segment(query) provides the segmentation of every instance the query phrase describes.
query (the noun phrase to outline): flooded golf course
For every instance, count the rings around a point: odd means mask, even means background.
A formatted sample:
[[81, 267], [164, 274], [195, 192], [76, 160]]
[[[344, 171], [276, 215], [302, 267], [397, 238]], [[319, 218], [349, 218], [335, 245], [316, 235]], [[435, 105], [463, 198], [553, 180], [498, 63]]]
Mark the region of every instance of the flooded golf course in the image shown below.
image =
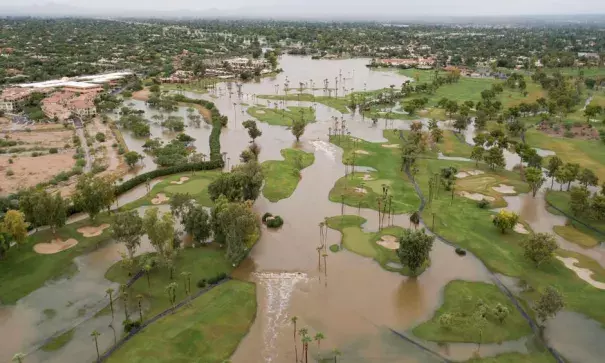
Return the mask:
[[[408, 129], [412, 121], [380, 119], [376, 124], [356, 112], [344, 114], [321, 103], [259, 99], [257, 95], [282, 95], [285, 83], [296, 89], [301, 81], [311, 88], [321, 88], [325, 79], [339, 82], [339, 94], [401, 86], [408, 78], [393, 72], [373, 71], [365, 67], [369, 59], [333, 60], [312, 60], [307, 57], [284, 56], [279, 60], [284, 72], [273, 77], [242, 85], [240, 95], [234, 85], [231, 92], [224, 82], [206, 94], [179, 92], [190, 98], [202, 98], [214, 102], [222, 114], [229, 117], [228, 127], [221, 132], [221, 151], [225, 154], [226, 170], [239, 162], [239, 155], [249, 144], [249, 137], [241, 122], [252, 118], [245, 112], [251, 105], [262, 104], [270, 108], [294, 106], [314, 107], [317, 121], [309, 124], [298, 145], [287, 127], [258, 122], [262, 135], [256, 141], [261, 149], [259, 161], [282, 160], [281, 149], [294, 147], [315, 154], [315, 162], [303, 170], [296, 190], [289, 198], [273, 203], [261, 196], [253, 206], [259, 215], [269, 212], [284, 218], [285, 224], [278, 230], [263, 229], [261, 238], [244, 261], [233, 273], [234, 278], [256, 282], [258, 312], [249, 332], [239, 345], [231, 359], [235, 363], [272, 363], [293, 362], [295, 358], [292, 317], [298, 317], [297, 326], [321, 332], [327, 337], [321, 344], [323, 353], [338, 347], [343, 362], [439, 362], [444, 360], [462, 361], [472, 358], [478, 349], [476, 344], [455, 343], [438, 345], [414, 337], [409, 330], [432, 317], [443, 301], [444, 287], [454, 279], [492, 283], [494, 278], [481, 261], [471, 254], [461, 257], [454, 252], [454, 248], [436, 238], [430, 258], [430, 266], [419, 277], [411, 278], [383, 269], [376, 261], [345, 250], [335, 253], [328, 252], [327, 265], [319, 268], [316, 248], [320, 243], [319, 225], [327, 217], [339, 216], [343, 212], [341, 204], [329, 201], [329, 192], [345, 173], [342, 149], [328, 142], [328, 134], [334, 118], [344, 117], [349, 135], [371, 142], [385, 142], [383, 128]], [[110, 287], [118, 290], [118, 285], [103, 278], [106, 270], [121, 258], [124, 248], [111, 241], [100, 248], [75, 259], [78, 270], [71, 278], [52, 282], [21, 299], [13, 306], [0, 307], [0, 361], [8, 362], [16, 351], [29, 353], [24, 362], [93, 362], [97, 356], [89, 333], [95, 329], [100, 332], [99, 347], [103, 351], [114, 343], [114, 328], [119, 339], [122, 326], [110, 327], [111, 316], [96, 313], [107, 305], [105, 290]], [[605, 354], [605, 331], [600, 324], [577, 313], [563, 311], [547, 325], [544, 335], [549, 344], [572, 362], [600, 362]], [[551, 233], [554, 226], [565, 224], [565, 218], [551, 214], [546, 209], [543, 190], [534, 198], [525, 194], [504, 197], [510, 210], [517, 212], [533, 231]], [[534, 338], [529, 336], [519, 340], [480, 345], [480, 356], [491, 356], [505, 352], [529, 352]], [[45, 353], [38, 349], [47, 338], [74, 328], [74, 337], [61, 350]], [[605, 267], [605, 250], [600, 247], [586, 249], [557, 236], [560, 247], [589, 256]], [[187, 126], [185, 132], [196, 139], [197, 152], [209, 155], [208, 142], [211, 128], [203, 123], [200, 127]], [[362, 230], [372, 232], [379, 230], [377, 211], [344, 206], [344, 214], [359, 215], [367, 220]], [[119, 197], [118, 204], [122, 205], [146, 195], [146, 186], [142, 185]], [[144, 140], [133, 137], [128, 130], [122, 134], [129, 148], [142, 154]], [[168, 142], [175, 136], [152, 122], [151, 135]], [[130, 100], [133, 108], [144, 110], [146, 119], [157, 113], [142, 101]], [[327, 246], [340, 243], [341, 232], [328, 229]], [[409, 227], [409, 215], [400, 214], [393, 217], [393, 225]], [[157, 168], [150, 156], [146, 156], [139, 173]], [[520, 162], [516, 155], [506, 152], [507, 170]], [[471, 127], [465, 133], [465, 140], [471, 144], [476, 131]], [[138, 253], [153, 250], [145, 239]], [[430, 349], [431, 353], [403, 338], [408, 337]], [[325, 91], [318, 89], [303, 91], [324, 97]], [[186, 107], [180, 107], [174, 115], [187, 116]], [[553, 155], [544, 149], [540, 154]], [[318, 352], [313, 343], [312, 355]]]

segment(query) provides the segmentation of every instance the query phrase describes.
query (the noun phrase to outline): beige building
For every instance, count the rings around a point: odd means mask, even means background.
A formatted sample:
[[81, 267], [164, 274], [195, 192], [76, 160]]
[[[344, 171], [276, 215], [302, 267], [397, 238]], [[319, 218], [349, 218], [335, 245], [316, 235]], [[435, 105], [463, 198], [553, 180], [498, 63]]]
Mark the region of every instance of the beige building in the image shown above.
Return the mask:
[[18, 88], [8, 88], [4, 89], [0, 95], [0, 110], [8, 112], [12, 112], [16, 109], [17, 103], [24, 100], [28, 98], [32, 91], [31, 89], [25, 89], [16, 87]]

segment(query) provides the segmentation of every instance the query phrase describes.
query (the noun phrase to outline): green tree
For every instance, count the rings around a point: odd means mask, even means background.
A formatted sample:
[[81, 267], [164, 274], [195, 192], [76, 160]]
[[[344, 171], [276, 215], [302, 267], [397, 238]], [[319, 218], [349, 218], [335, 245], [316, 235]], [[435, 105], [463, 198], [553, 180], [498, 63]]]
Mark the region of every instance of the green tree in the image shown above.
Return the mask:
[[303, 119], [299, 120], [295, 119], [293, 122], [291, 130], [292, 133], [295, 137], [297, 142], [299, 142], [301, 136], [305, 133], [306, 123]]
[[494, 216], [493, 220], [493, 224], [504, 234], [507, 230], [513, 229], [518, 222], [519, 216], [514, 213], [504, 209], [501, 209], [499, 213]]
[[497, 303], [495, 307], [492, 309], [492, 313], [495, 318], [502, 324], [506, 318], [510, 315], [510, 312], [508, 308], [500, 303]]
[[589, 207], [589, 200], [590, 192], [584, 187], [577, 187], [575, 186], [571, 188], [570, 197], [570, 208], [574, 215], [580, 215], [588, 211]]
[[17, 353], [13, 356], [12, 360], [13, 362], [22, 363], [24, 358], [26, 357], [26, 355], [22, 353]]
[[493, 147], [489, 149], [484, 157], [484, 161], [490, 169], [494, 170], [498, 168], [504, 168], [506, 164], [505, 161], [502, 149], [497, 147]]
[[226, 246], [226, 256], [233, 264], [237, 265], [245, 256], [247, 252], [257, 240], [260, 234], [260, 228], [258, 219], [252, 209], [252, 205], [250, 202], [242, 203], [230, 203], [225, 197], [221, 196], [216, 200], [212, 215], [212, 227], [215, 241], [220, 244]]
[[237, 166], [229, 173], [223, 173], [214, 181], [209, 185], [208, 190], [210, 197], [214, 202], [219, 196], [224, 195], [230, 201], [256, 200], [259, 196], [263, 181], [262, 169], [257, 161], [251, 161]]
[[177, 193], [172, 195], [169, 203], [172, 215], [177, 219], [181, 219], [193, 206], [192, 198], [190, 194], [186, 193]]
[[399, 241], [400, 245], [397, 253], [400, 260], [403, 265], [408, 267], [414, 275], [415, 275], [419, 268], [428, 260], [430, 252], [432, 248], [435, 237], [426, 234], [424, 229], [416, 230], [404, 229], [403, 234]]
[[536, 234], [531, 234], [522, 244], [525, 256], [538, 265], [552, 258], [554, 252], [558, 247], [556, 240], [551, 234], [545, 233], [538, 233]]
[[470, 157], [471, 159], [476, 161], [476, 167], [478, 167], [478, 163], [483, 160], [484, 155], [485, 151], [483, 147], [484, 146], [477, 145], [473, 147]]
[[140, 242], [141, 237], [144, 233], [143, 228], [143, 221], [136, 209], [131, 211], [127, 211], [116, 214], [113, 218], [112, 227], [112, 235], [114, 239], [126, 246], [129, 258], [132, 259], [137, 249], [140, 245], [141, 241]]
[[252, 140], [253, 143], [257, 137], [263, 136], [262, 135], [262, 133], [258, 128], [255, 120], [248, 120], [242, 123], [242, 124], [247, 130], [249, 135]]
[[563, 297], [559, 291], [552, 286], [548, 286], [540, 295], [538, 299], [535, 304], [534, 309], [536, 311], [539, 318], [543, 323], [549, 318], [554, 317], [565, 305]]
[[27, 236], [27, 228], [28, 226], [25, 220], [23, 213], [16, 210], [10, 210], [5, 213], [3, 221], [0, 224], [0, 232], [2, 231], [8, 233], [14, 240], [17, 244], [18, 247], [23, 244], [26, 240]]
[[528, 167], [526, 171], [525, 176], [526, 180], [532, 191], [532, 196], [535, 197], [537, 192], [545, 181], [544, 177], [541, 169], [533, 167]]
[[106, 291], [107, 296], [108, 294], [109, 300], [110, 308], [112, 316], [112, 321], [114, 317], [114, 315], [113, 300], [112, 295], [114, 291], [114, 289], [110, 288], [109, 287]]
[[325, 337], [323, 333], [319, 332], [317, 332], [314, 337], [314, 340], [317, 342], [318, 350], [322, 349], [320, 347], [321, 340], [325, 339]]
[[557, 156], [553, 156], [553, 157], [549, 159], [547, 167], [547, 176], [551, 178], [551, 189], [552, 189], [557, 171], [560, 169], [563, 164], [562, 160]]
[[144, 157], [135, 151], [129, 151], [123, 155], [126, 163], [129, 167], [130, 169], [134, 169], [134, 168], [139, 161], [143, 160]]
[[202, 243], [210, 237], [211, 233], [210, 217], [207, 211], [201, 206], [194, 206], [188, 210], [186, 214], [183, 215], [182, 223], [183, 223], [185, 231], [192, 236], [193, 240], [198, 243]]
[[581, 172], [578, 177], [578, 181], [585, 187], [589, 186], [587, 185], [593, 186], [597, 186], [598, 184], [598, 178], [594, 172], [590, 169], [584, 168]]
[[56, 234], [56, 230], [64, 225], [67, 219], [66, 210], [66, 203], [58, 192], [54, 196], [43, 190], [39, 190], [31, 188], [24, 192], [19, 199], [19, 204], [26, 220], [36, 227], [46, 225], [50, 226], [53, 234]]
[[172, 243], [174, 235], [174, 223], [172, 215], [169, 213], [163, 213], [160, 218], [158, 212], [158, 208], [154, 207], [146, 210], [143, 219], [143, 228], [147, 234], [152, 245], [158, 253], [159, 256], [165, 261], [168, 259], [172, 251]]
[[115, 197], [115, 189], [112, 182], [108, 178], [100, 177], [96, 177], [90, 174], [85, 174], [79, 178], [76, 186], [76, 190], [73, 197], [75, 204], [81, 208], [84, 212], [88, 213], [91, 220], [94, 220], [99, 213], [104, 209], [110, 207]]

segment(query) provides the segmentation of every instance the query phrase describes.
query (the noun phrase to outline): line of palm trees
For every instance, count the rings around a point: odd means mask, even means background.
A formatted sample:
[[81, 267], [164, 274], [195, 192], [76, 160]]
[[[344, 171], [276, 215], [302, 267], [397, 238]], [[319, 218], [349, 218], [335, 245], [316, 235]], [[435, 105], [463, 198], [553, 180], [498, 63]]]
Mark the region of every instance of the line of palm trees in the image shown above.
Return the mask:
[[[327, 337], [321, 332], [317, 332], [312, 338], [307, 327], [303, 327], [297, 330], [297, 325], [298, 317], [294, 316], [290, 320], [294, 327], [293, 334], [295, 353], [295, 363], [308, 363], [309, 345], [313, 340], [317, 343], [317, 347], [318, 355], [321, 349], [321, 341]], [[299, 336], [302, 344], [302, 349], [300, 357], [300, 361], [298, 354], [298, 346], [297, 335]], [[337, 357], [341, 355], [341, 352], [336, 349], [333, 349], [334, 362], [337, 363]]]

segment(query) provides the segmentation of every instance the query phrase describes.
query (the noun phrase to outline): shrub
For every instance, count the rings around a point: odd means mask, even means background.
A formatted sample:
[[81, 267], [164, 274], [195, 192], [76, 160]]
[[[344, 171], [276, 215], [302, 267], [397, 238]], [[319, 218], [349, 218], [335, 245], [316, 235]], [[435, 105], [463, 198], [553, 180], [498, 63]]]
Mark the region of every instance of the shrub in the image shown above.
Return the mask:
[[206, 279], [202, 279], [198, 281], [196, 285], [197, 285], [198, 288], [205, 288], [207, 284]]
[[268, 218], [274, 216], [271, 213], [267, 212], [262, 216], [262, 222], [265, 223], [267, 219]]
[[130, 333], [131, 331], [135, 331], [139, 329], [141, 325], [140, 321], [139, 320], [135, 320], [133, 321], [129, 319], [127, 319], [123, 321], [123, 326], [124, 330], [126, 333]]
[[56, 154], [58, 153], [58, 149], [56, 148], [50, 148], [49, 150], [49, 154]]
[[482, 209], [486, 209], [490, 206], [490, 202], [488, 200], [484, 199], [481, 200], [477, 202], [477, 206]]
[[14, 162], [15, 161], [11, 158], [8, 160], [9, 164], [13, 164]]
[[275, 216], [271, 219], [267, 219], [266, 222], [267, 227], [272, 228], [278, 228], [282, 226], [283, 224], [283, 219], [279, 216]]
[[466, 251], [463, 249], [459, 247], [455, 249], [456, 254], [458, 254], [460, 256], [464, 256], [466, 255]]
[[564, 133], [564, 137], [568, 138], [572, 138], [574, 137], [574, 133], [570, 131], [567, 131]]
[[572, 127], [573, 126], [569, 123], [565, 123], [564, 126], [564, 128], [568, 131], [570, 131]]
[[76, 160], [76, 166], [80, 167], [84, 167], [86, 164], [86, 160], [81, 158]]
[[125, 153], [125, 149], [121, 146], [117, 149], [119, 150], [117, 151], [119, 155], [121, 155]]
[[7, 169], [6, 174], [6, 176], [13, 176], [14, 174], [14, 173], [11, 169]]
[[329, 246], [330, 251], [331, 251], [335, 253], [340, 251], [340, 246], [337, 244], [333, 244]]
[[100, 132], [99, 132], [95, 135], [95, 139], [99, 142], [104, 142], [106, 139], [106, 135], [104, 133]]

